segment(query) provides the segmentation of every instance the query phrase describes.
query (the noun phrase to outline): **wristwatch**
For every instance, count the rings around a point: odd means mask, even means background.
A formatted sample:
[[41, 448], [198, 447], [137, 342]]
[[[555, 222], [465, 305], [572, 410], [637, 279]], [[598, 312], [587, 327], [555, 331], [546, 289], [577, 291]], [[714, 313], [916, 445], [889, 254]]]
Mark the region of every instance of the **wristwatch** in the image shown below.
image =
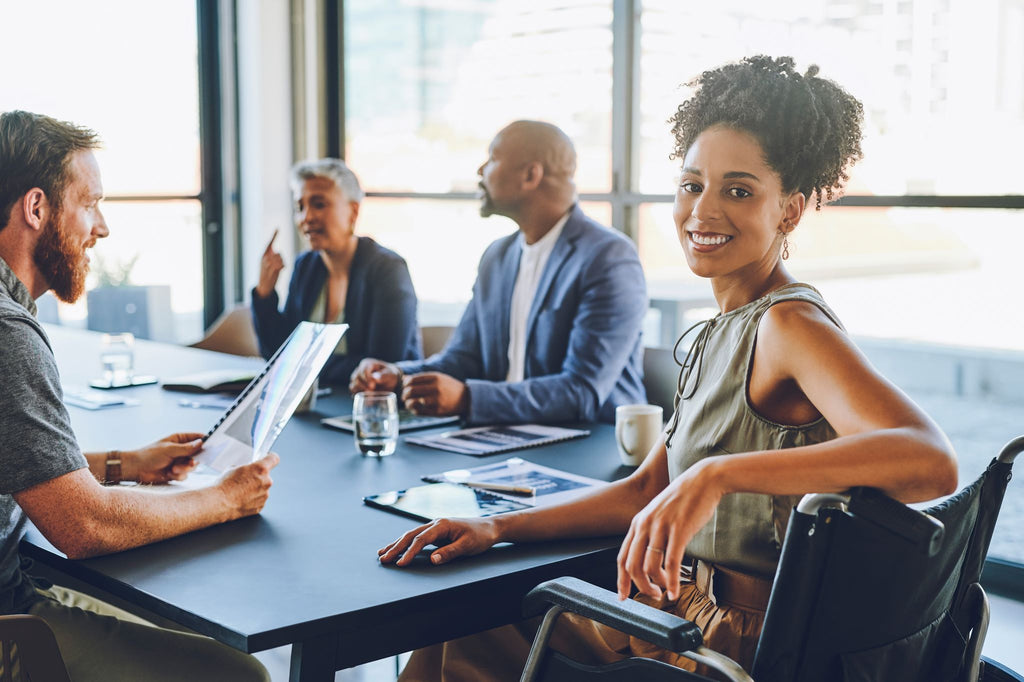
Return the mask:
[[121, 453], [115, 450], [108, 453], [106, 460], [105, 482], [108, 484], [117, 484], [121, 482], [122, 478], [122, 464]]

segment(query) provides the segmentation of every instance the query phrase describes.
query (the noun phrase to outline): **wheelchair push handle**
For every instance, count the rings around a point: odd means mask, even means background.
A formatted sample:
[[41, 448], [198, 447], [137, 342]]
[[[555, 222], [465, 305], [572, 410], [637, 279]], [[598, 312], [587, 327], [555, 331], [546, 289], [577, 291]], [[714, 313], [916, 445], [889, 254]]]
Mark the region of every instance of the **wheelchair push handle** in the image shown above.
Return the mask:
[[998, 461], [1007, 464], [1013, 464], [1015, 458], [1020, 452], [1024, 451], [1024, 434], [1012, 440], [1003, 447], [998, 456]]

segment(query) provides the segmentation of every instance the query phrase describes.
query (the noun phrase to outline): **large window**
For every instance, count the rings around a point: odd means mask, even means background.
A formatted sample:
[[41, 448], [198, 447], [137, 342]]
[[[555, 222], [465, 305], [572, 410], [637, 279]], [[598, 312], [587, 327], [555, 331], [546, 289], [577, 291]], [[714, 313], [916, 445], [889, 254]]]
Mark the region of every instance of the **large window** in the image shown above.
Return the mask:
[[[85, 296], [76, 306], [58, 305], [48, 296], [39, 302], [42, 319], [84, 326], [138, 324], [139, 299], [108, 298], [92, 291], [127, 285], [151, 287], [146, 295], [148, 336], [173, 341], [198, 340], [204, 328], [203, 206], [200, 154], [200, 124], [197, 7], [195, 2], [138, 3], [131, 0], [108, 0], [102, 7], [73, 0], [41, 0], [29, 3], [4, 3], [5, 37], [0, 43], [0, 110], [24, 109], [90, 127], [99, 133], [103, 147], [97, 152], [106, 198], [102, 206], [111, 234], [96, 245], [88, 286], [95, 310], [90, 311]], [[102, 310], [109, 300], [118, 310]]]
[[[1017, 211], [963, 210], [954, 207], [1023, 208], [1024, 167], [1001, 151], [1010, 140], [1024, 140], [1024, 102], [1020, 74], [1024, 61], [1017, 47], [1024, 38], [1024, 2], [996, 2], [980, 7], [955, 0], [791, 3], [784, 13], [775, 4], [758, 9], [745, 3], [711, 9], [663, 0], [643, 0], [640, 17], [640, 79], [639, 190], [653, 195], [672, 187], [673, 165], [666, 156], [671, 144], [665, 122], [683, 97], [678, 84], [708, 67], [749, 54], [792, 54], [800, 69], [818, 63], [824, 75], [844, 84], [865, 104], [864, 160], [854, 168], [845, 204], [865, 208], [808, 212], [793, 238], [791, 271], [821, 286], [854, 334], [979, 347], [1024, 350], [1024, 335], [1019, 324], [991, 325], [991, 316], [1018, 291], [1009, 281], [1013, 269], [1006, 256], [1024, 247], [1024, 231], [1012, 227]], [[665, 243], [676, 240], [667, 213], [654, 207], [641, 212], [639, 241], [656, 282], [687, 281], [687, 273], [674, 273]]]
[[[656, 304], [666, 314], [660, 341], [665, 344], [685, 325], [708, 315], [708, 285], [691, 274], [679, 257], [668, 196], [653, 196], [674, 186], [667, 120], [686, 93], [679, 85], [706, 68], [753, 53], [791, 54], [800, 69], [818, 63], [823, 74], [847, 86], [865, 104], [865, 158], [854, 170], [842, 206], [808, 211], [791, 240], [790, 272], [818, 287], [874, 363], [924, 407], [950, 436], [959, 455], [962, 482], [975, 478], [1003, 444], [1019, 434], [1024, 391], [1012, 378], [1024, 371], [1024, 325], [1017, 312], [1021, 290], [1015, 256], [1024, 249], [1021, 215], [1024, 169], [1003, 151], [1010, 140], [1024, 140], [1023, 56], [1017, 47], [1024, 38], [1024, 2], [993, 2], [982, 6], [956, 1], [829, 1], [756, 7], [741, 2], [712, 8], [661, 0], [643, 0], [640, 10], [638, 172], [636, 179], [643, 203], [639, 212], [638, 243]], [[1024, 545], [1014, 528], [1024, 516], [1024, 505], [1008, 497], [990, 555], [1024, 563]]]
[[[554, 3], [484, 0], [468, 3], [411, 3], [398, 0], [347, 0], [344, 4], [345, 48], [346, 158], [371, 194], [360, 214], [360, 229], [401, 252], [410, 264], [425, 323], [452, 323], [469, 297], [477, 261], [488, 242], [516, 228], [509, 220], [498, 217], [481, 220], [476, 199], [477, 169], [485, 161], [492, 138], [506, 124], [518, 118], [538, 118], [558, 123], [574, 140], [579, 158], [576, 181], [579, 191], [597, 200], [612, 189], [611, 154], [612, 0]], [[599, 203], [591, 206], [598, 219], [609, 219], [608, 207]]]
[[[410, 263], [426, 322], [436, 324], [457, 320], [485, 243], [515, 227], [499, 217], [483, 220], [476, 214], [475, 173], [496, 130], [519, 117], [546, 119], [566, 129], [580, 152], [578, 187], [589, 211], [635, 238], [646, 270], [657, 328], [646, 336], [649, 345], [669, 345], [685, 326], [714, 312], [709, 286], [685, 268], [670, 216], [677, 169], [667, 120], [686, 95], [686, 83], [704, 69], [751, 54], [793, 55], [800, 70], [817, 63], [823, 75], [842, 83], [865, 103], [865, 153], [839, 206], [808, 211], [792, 239], [790, 272], [819, 287], [874, 363], [924, 406], [949, 434], [960, 455], [963, 481], [975, 477], [1001, 444], [1019, 433], [1024, 389], [1010, 378], [1024, 373], [1024, 339], [1016, 256], [1023, 251], [1024, 167], [1014, 155], [1024, 131], [1024, 0], [843, 0], [689, 3], [672, 0], [603, 0], [427, 2], [344, 0], [345, 153], [370, 194], [360, 218], [362, 227], [402, 253]], [[1024, 515], [1021, 505], [1008, 498], [991, 554], [1024, 563], [1024, 544], [1012, 529]]]
[[346, 156], [366, 186], [376, 191], [431, 193], [474, 192], [477, 184], [476, 170], [486, 158], [488, 144], [500, 127], [517, 118], [544, 118], [558, 123], [574, 139], [579, 156], [578, 188], [584, 193], [606, 192], [610, 189], [612, 0], [560, 3], [484, 0], [468, 3], [412, 3], [399, 0], [346, 0], [345, 4], [345, 46]]

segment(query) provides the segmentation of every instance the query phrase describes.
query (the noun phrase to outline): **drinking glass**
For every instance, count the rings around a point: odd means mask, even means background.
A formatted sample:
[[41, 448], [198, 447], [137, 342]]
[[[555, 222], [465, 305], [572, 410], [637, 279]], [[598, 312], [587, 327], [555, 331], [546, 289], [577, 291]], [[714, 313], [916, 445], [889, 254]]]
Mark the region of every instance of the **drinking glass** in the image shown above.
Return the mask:
[[375, 457], [381, 457], [393, 454], [396, 448], [398, 432], [398, 411], [396, 394], [390, 392], [369, 391], [357, 393], [354, 397], [353, 410], [354, 437], [357, 449], [364, 455]]
[[104, 383], [111, 387], [131, 385], [133, 377], [134, 351], [134, 334], [127, 333], [106, 334], [102, 335], [100, 356], [103, 374], [102, 378]]

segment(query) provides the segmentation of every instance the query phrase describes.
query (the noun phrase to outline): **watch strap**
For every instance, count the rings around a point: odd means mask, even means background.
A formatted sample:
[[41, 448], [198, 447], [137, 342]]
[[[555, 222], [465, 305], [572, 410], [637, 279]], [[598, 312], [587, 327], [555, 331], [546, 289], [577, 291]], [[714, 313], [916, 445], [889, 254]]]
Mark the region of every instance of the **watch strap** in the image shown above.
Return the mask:
[[106, 484], [117, 484], [121, 482], [122, 478], [122, 462], [121, 453], [117, 450], [109, 452], [106, 459], [105, 480]]

